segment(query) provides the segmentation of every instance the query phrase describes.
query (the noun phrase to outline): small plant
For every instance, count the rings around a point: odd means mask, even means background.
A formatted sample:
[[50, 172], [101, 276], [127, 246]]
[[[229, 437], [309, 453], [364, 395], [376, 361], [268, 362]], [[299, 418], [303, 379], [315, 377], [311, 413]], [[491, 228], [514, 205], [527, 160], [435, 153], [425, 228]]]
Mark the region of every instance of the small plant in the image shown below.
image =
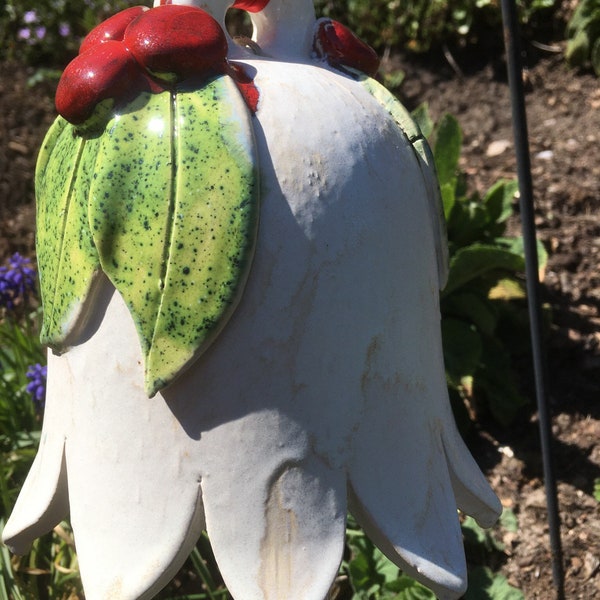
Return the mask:
[[502, 558], [505, 549], [504, 545], [496, 536], [496, 532], [500, 530], [514, 532], [518, 531], [518, 519], [510, 509], [504, 509], [499, 521], [494, 530], [485, 530], [478, 525], [473, 518], [467, 517], [463, 520], [462, 527], [466, 554], [469, 567], [469, 587], [464, 597], [465, 600], [480, 600], [484, 599], [497, 600], [524, 600], [524, 595], [517, 589], [510, 585], [503, 575], [493, 572], [488, 564], [495, 563]]
[[401, 572], [365, 535], [351, 516], [349, 516], [347, 530], [347, 544], [349, 552], [349, 560], [343, 562], [341, 572], [348, 580], [352, 591], [351, 600], [435, 600], [435, 595], [427, 588]]
[[[522, 239], [505, 237], [507, 221], [513, 211], [512, 203], [518, 188], [516, 181], [499, 181], [481, 197], [476, 193], [468, 194], [465, 176], [458, 169], [462, 138], [460, 126], [454, 117], [445, 114], [435, 127], [425, 105], [413, 113], [424, 134], [434, 139], [433, 151], [440, 184], [449, 238], [450, 266], [448, 282], [441, 294], [442, 326], [448, 384], [457, 419], [463, 428], [479, 416], [484, 405], [496, 420], [505, 425], [510, 423], [527, 401], [519, 392], [512, 366], [511, 353], [515, 351], [513, 340], [527, 339], [527, 322], [522, 301], [524, 297], [524, 257]], [[547, 257], [541, 245], [538, 250], [543, 263]]]
[[596, 74], [600, 77], [600, 0], [581, 0], [577, 6], [567, 26], [567, 38], [566, 59], [571, 66], [581, 67], [591, 64]]
[[[347, 535], [349, 554], [349, 559], [343, 563], [341, 571], [350, 583], [352, 591], [351, 600], [435, 600], [436, 596], [427, 588], [403, 573], [376, 548], [364, 534], [351, 517], [349, 517]], [[505, 577], [492, 571], [486, 564], [503, 551], [503, 545], [490, 530], [481, 529], [472, 518], [468, 517], [463, 520], [462, 528], [467, 553], [474, 556], [475, 560], [469, 567], [469, 587], [464, 597], [467, 600], [524, 600], [523, 594], [508, 583]], [[516, 527], [516, 520], [512, 511], [504, 511], [499, 527], [510, 530]]]

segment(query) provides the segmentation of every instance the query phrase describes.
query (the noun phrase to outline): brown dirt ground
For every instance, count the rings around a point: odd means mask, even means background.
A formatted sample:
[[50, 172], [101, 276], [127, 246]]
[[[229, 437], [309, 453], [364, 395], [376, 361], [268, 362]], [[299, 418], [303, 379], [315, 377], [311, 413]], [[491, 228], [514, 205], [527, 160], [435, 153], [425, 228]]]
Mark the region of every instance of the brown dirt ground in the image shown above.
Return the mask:
[[[527, 103], [538, 231], [550, 254], [544, 280], [544, 301], [552, 307], [553, 325], [546, 344], [549, 364], [548, 393], [554, 415], [553, 424], [566, 579], [566, 598], [600, 599], [600, 504], [592, 497], [593, 481], [600, 476], [600, 233], [600, 86], [594, 75], [567, 70], [560, 54], [529, 47], [526, 58]], [[482, 192], [500, 177], [515, 177], [509, 96], [501, 59], [470, 70], [472, 59], [455, 56], [461, 75], [444, 63], [433, 65], [396, 56], [385, 68], [405, 70], [406, 78], [399, 92], [409, 109], [427, 100], [434, 118], [447, 111], [458, 118], [464, 133], [463, 165], [472, 187]], [[518, 532], [497, 529], [497, 535], [506, 545], [497, 567], [530, 599], [554, 598], [541, 464], [535, 411], [531, 411], [508, 430], [488, 426], [470, 443], [505, 506], [513, 510], [518, 519]], [[51, 82], [28, 87], [27, 80], [32, 71], [15, 64], [0, 64], [0, 262], [15, 250], [33, 256], [34, 207], [32, 178], [37, 151], [54, 115]]]

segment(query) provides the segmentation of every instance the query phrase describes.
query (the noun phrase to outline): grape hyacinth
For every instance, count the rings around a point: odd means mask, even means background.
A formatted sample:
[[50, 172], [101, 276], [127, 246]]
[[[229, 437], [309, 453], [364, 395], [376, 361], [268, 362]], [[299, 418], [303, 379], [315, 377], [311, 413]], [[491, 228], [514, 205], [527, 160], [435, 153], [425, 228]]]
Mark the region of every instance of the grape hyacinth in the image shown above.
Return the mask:
[[29, 367], [26, 376], [29, 381], [26, 387], [26, 390], [32, 397], [34, 404], [40, 409], [44, 408], [45, 398], [45, 393], [47, 373], [47, 367], [38, 363]]
[[22, 256], [16, 252], [9, 260], [9, 266], [4, 266], [0, 267], [0, 306], [12, 311], [20, 301], [26, 301], [31, 295], [35, 293], [36, 283], [36, 272], [32, 267], [29, 259]]

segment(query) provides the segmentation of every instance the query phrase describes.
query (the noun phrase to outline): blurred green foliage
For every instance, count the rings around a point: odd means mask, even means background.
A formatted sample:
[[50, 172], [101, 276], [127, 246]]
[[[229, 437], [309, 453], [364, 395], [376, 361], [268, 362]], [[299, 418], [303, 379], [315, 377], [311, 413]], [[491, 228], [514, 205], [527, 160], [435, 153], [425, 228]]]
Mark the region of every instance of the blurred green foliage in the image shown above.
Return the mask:
[[[465, 175], [458, 169], [462, 140], [462, 131], [456, 119], [446, 113], [434, 127], [426, 106], [422, 106], [413, 113], [425, 136], [431, 138], [447, 224], [450, 256], [450, 270], [447, 284], [441, 295], [442, 324], [447, 380], [457, 419], [463, 428], [483, 412], [491, 414], [500, 424], [509, 425], [527, 401], [520, 391], [513, 367], [513, 355], [523, 350], [521, 340], [528, 338], [528, 321], [526, 312], [524, 278], [525, 261], [522, 238], [506, 236], [507, 222], [512, 213], [517, 189], [516, 181], [498, 181], [482, 197], [476, 192], [469, 192]], [[546, 252], [540, 243], [538, 252], [542, 269], [546, 261]]]
[[567, 38], [566, 58], [570, 65], [580, 67], [591, 65], [597, 75], [600, 76], [600, 0], [581, 0], [577, 6], [568, 24], [566, 32]]
[[[498, 48], [502, 43], [502, 30], [499, 0], [315, 0], [316, 15], [335, 18], [348, 26], [380, 52], [389, 47], [403, 48], [415, 52], [423, 52], [445, 45], [463, 45], [484, 43]], [[16, 59], [36, 67], [63, 67], [76, 53], [82, 39], [89, 30], [107, 17], [135, 3], [124, 0], [44, 0], [19, 2], [15, 0], [0, 0], [0, 59]], [[517, 0], [522, 25], [534, 30], [547, 25], [551, 20], [560, 2], [556, 0]], [[582, 0], [584, 4], [597, 4], [599, 0]], [[151, 0], [139, 0], [139, 4], [151, 5]]]
[[[478, 43], [492, 35], [501, 46], [502, 40], [502, 24], [499, 0], [315, 0], [317, 14], [331, 17], [344, 23], [379, 51], [387, 47], [402, 47], [415, 52], [424, 52], [444, 44], [470, 44]], [[547, 20], [558, 3], [554, 0], [517, 0], [521, 22], [527, 24], [533, 23], [536, 18], [542, 15]]]

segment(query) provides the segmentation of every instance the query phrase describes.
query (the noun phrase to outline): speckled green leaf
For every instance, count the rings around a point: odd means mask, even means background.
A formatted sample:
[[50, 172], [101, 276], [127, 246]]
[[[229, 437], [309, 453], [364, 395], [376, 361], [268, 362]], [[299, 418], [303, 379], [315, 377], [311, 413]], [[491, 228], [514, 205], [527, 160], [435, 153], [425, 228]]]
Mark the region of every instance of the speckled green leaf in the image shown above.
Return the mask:
[[166, 257], [165, 243], [169, 236], [170, 214], [172, 210], [172, 175], [175, 167], [172, 152], [172, 135], [171, 96], [167, 91], [160, 94], [142, 94], [108, 123], [99, 141], [100, 145], [93, 178], [89, 192], [89, 217], [93, 238], [99, 253], [102, 269], [122, 295], [130, 309], [140, 336], [143, 353], [149, 352], [164, 280]]
[[176, 167], [170, 242], [164, 288], [151, 347], [147, 360], [147, 385], [149, 389], [159, 388], [176, 374], [180, 368], [212, 342], [237, 304], [249, 271], [256, 238], [258, 219], [258, 188], [256, 178], [257, 168], [249, 112], [230, 79], [222, 78], [213, 82], [200, 92], [180, 92], [175, 96], [174, 108], [177, 131], [175, 146]]
[[72, 127], [59, 117], [48, 132], [39, 156], [36, 173], [37, 215], [37, 252], [44, 316], [41, 337], [42, 342], [61, 352], [69, 342], [70, 336], [82, 320], [86, 300], [99, 267], [98, 257], [92, 242], [87, 219], [87, 189], [96, 154], [97, 141], [74, 136]]
[[103, 269], [123, 296], [131, 311], [140, 339], [145, 361], [147, 392], [151, 395], [166, 385], [211, 342], [221, 329], [237, 303], [249, 271], [256, 236], [258, 216], [256, 162], [249, 112], [230, 79], [225, 77], [213, 81], [200, 90], [142, 95], [109, 123], [102, 137], [90, 194], [89, 214], [92, 231]]

